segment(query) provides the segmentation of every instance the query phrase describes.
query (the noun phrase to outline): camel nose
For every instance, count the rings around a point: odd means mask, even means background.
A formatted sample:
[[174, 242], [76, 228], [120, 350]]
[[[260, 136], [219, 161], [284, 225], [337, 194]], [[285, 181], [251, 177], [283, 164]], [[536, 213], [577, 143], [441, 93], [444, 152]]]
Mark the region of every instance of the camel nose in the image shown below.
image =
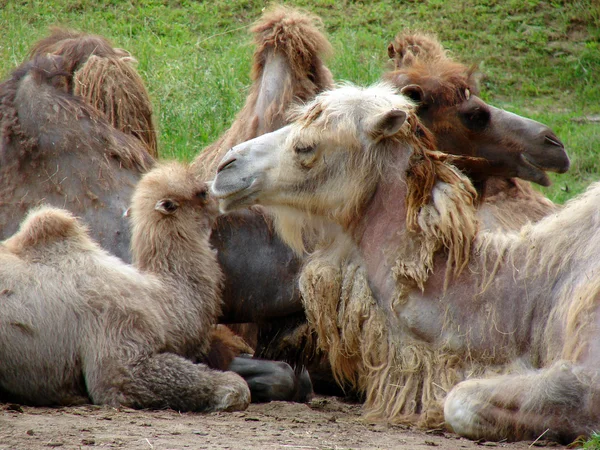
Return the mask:
[[544, 136], [544, 140], [549, 144], [557, 146], [564, 149], [564, 145], [554, 133], [550, 132]]
[[548, 168], [545, 170], [551, 170], [560, 173], [564, 173], [570, 168], [570, 160], [565, 150], [564, 144], [560, 140], [553, 132], [548, 130], [544, 135], [544, 143], [547, 147], [545, 152], [546, 163]]
[[226, 169], [226, 168], [231, 166], [237, 159], [235, 156], [230, 156], [230, 157], [226, 159], [220, 163], [217, 169], [217, 173], [219, 173]]

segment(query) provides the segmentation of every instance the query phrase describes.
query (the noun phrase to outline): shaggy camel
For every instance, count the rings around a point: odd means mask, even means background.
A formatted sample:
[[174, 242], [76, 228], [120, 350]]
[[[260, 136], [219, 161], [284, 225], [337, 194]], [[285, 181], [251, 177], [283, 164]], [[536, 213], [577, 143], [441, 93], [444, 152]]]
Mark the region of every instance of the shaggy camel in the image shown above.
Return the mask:
[[[301, 282], [306, 304], [310, 304], [321, 329], [336, 328], [323, 344], [347, 365], [354, 365], [358, 374], [356, 382], [365, 393], [368, 417], [438, 426], [443, 416], [452, 430], [474, 439], [515, 440], [543, 437], [566, 442], [595, 430], [600, 422], [598, 371], [598, 326], [595, 319], [600, 299], [596, 231], [599, 227], [598, 184], [563, 210], [517, 232], [480, 231], [475, 207], [476, 191], [469, 179], [447, 162], [446, 155], [433, 150], [433, 141], [420, 124], [412, 103], [386, 84], [363, 89], [348, 86], [322, 94], [300, 110], [297, 120], [287, 127], [234, 147], [224, 158], [212, 187], [224, 211], [260, 203], [272, 210], [280, 236], [300, 252], [303, 247], [302, 236], [339, 233], [319, 244], [317, 265], [307, 264]], [[341, 293], [328, 294], [328, 275], [323, 253], [334, 266], [341, 266], [353, 276], [345, 278]]]
[[[80, 96], [71, 95], [72, 73], [80, 74], [79, 61], [88, 55], [92, 44], [97, 45], [96, 52], [99, 58], [112, 50], [103, 38], [69, 31], [67, 40], [56, 31], [51, 37], [34, 46], [32, 53], [40, 54], [16, 70], [12, 77], [0, 86], [0, 120], [3, 138], [0, 173], [3, 183], [0, 187], [0, 238], [6, 238], [15, 232], [26, 211], [42, 202], [69, 209], [89, 224], [91, 236], [107, 250], [126, 261], [130, 260], [130, 240], [128, 220], [125, 214], [134, 185], [154, 162], [139, 141], [113, 128], [97, 110], [86, 104]], [[249, 296], [279, 292], [281, 297], [298, 296], [296, 283], [291, 280], [280, 288], [272, 288], [263, 294], [260, 288], [275, 285], [261, 277], [262, 284], [245, 289], [243, 283], [246, 273], [235, 254], [239, 241], [235, 233], [228, 234], [230, 218], [219, 218], [211, 239], [221, 247], [220, 262], [226, 274], [225, 295], [225, 317], [235, 316], [239, 291]], [[298, 393], [298, 381], [289, 366], [275, 362], [244, 360], [233, 360], [233, 369], [242, 371], [253, 391], [253, 400], [306, 398], [306, 393]], [[284, 246], [266, 226], [255, 232], [264, 241]], [[216, 362], [218, 368], [230, 361], [233, 355], [213, 354], [209, 355], [208, 362]], [[265, 262], [269, 274], [284, 270], [266, 257]], [[292, 29], [296, 34], [309, 36], [317, 30], [301, 23], [307, 33]], [[285, 16], [270, 18], [273, 29], [286, 20]], [[58, 41], [63, 56], [48, 54], [57, 49], [48, 45]], [[265, 44], [257, 58], [272, 50]], [[298, 260], [288, 251], [290, 263]], [[265, 32], [262, 39], [274, 38]], [[269, 382], [264, 384], [264, 377], [270, 374]], [[111, 93], [111, 89], [103, 88], [100, 92]], [[123, 110], [136, 112], [135, 106]], [[258, 255], [249, 251], [246, 258]]]
[[[449, 58], [439, 41], [431, 35], [420, 33], [400, 33], [388, 50], [396, 69], [383, 75], [403, 92], [418, 102], [416, 111], [423, 124], [431, 131], [438, 147], [446, 153], [484, 157], [488, 163], [472, 165], [473, 161], [457, 161], [475, 182], [478, 192], [478, 217], [483, 229], [517, 229], [529, 221], [536, 221], [559, 209], [556, 205], [532, 187], [528, 182], [495, 174], [518, 176], [545, 184], [550, 182], [544, 170], [563, 172], [569, 168], [569, 161], [562, 144], [549, 128], [539, 123], [498, 109], [486, 104], [478, 96], [478, 82], [475, 70]], [[296, 314], [288, 323], [271, 332], [266, 344], [259, 341], [258, 353], [264, 358], [308, 362], [316, 389], [328, 393], [340, 392], [333, 384], [331, 374], [316, 367], [312, 358], [314, 341], [312, 332], [303, 315]], [[340, 268], [335, 278], [343, 285]], [[306, 352], [300, 350], [308, 345]]]
[[69, 93], [82, 98], [87, 103], [103, 113], [105, 117], [114, 128], [139, 139], [154, 158], [158, 157], [156, 128], [153, 121], [153, 107], [142, 79], [134, 68], [136, 61], [129, 52], [120, 48], [116, 48], [104, 37], [61, 28], [53, 28], [50, 35], [34, 44], [29, 53], [29, 60], [45, 53], [62, 56], [66, 76], [64, 80]]
[[137, 408], [171, 408], [179, 410], [208, 411], [245, 409], [250, 401], [250, 392], [245, 381], [237, 374], [212, 370], [202, 364], [196, 364], [209, 350], [211, 328], [220, 311], [220, 289], [222, 275], [209, 242], [210, 231], [217, 214], [216, 203], [209, 197], [207, 184], [199, 181], [189, 168], [173, 163], [156, 168], [143, 177], [134, 193], [131, 210], [133, 267], [104, 251], [90, 238], [85, 226], [68, 211], [44, 206], [29, 213], [16, 234], [2, 243], [0, 249], [1, 318], [4, 324], [0, 329], [0, 399], [36, 405], [65, 405], [85, 402]]

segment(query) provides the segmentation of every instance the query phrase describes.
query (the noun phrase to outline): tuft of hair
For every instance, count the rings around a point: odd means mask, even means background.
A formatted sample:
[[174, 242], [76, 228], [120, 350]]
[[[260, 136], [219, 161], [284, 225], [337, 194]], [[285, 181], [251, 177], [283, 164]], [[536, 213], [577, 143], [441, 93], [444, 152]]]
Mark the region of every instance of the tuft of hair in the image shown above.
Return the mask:
[[395, 69], [399, 69], [413, 64], [415, 58], [432, 61], [433, 60], [447, 57], [446, 51], [441, 44], [435, 34], [420, 32], [403, 31], [397, 34], [395, 38], [388, 46], [388, 56], [394, 63]]
[[157, 132], [153, 120], [153, 110], [149, 95], [139, 74], [131, 64], [131, 60], [126, 58], [102, 57], [95, 55], [91, 55], [86, 62], [74, 75], [74, 94], [80, 96], [89, 104], [103, 113], [108, 121], [116, 128], [139, 139], [146, 147], [148, 151], [154, 158], [158, 157], [157, 142]]
[[207, 356], [202, 360], [205, 364], [214, 369], [226, 371], [229, 367], [234, 358], [242, 354], [252, 354], [253, 350], [241, 337], [237, 335], [226, 326], [218, 323], [211, 331], [211, 344]]
[[333, 53], [331, 45], [322, 33], [323, 25], [322, 20], [317, 16], [303, 10], [291, 8], [279, 5], [274, 5], [264, 13], [262, 17], [252, 26], [251, 31], [254, 35], [254, 42], [256, 46], [252, 76], [253, 80], [258, 79], [262, 73], [263, 66], [265, 62], [266, 50], [271, 49], [283, 52], [291, 65], [294, 74], [304, 74], [314, 72], [317, 56], [328, 57]]
[[42, 252], [53, 245], [67, 243], [71, 246], [75, 245], [80, 249], [90, 249], [98, 247], [90, 238], [87, 227], [68, 211], [53, 207], [43, 205], [30, 211], [22, 222], [18, 231], [3, 243], [7, 249], [16, 254], [25, 254], [31, 252]]
[[[273, 6], [264, 13], [251, 29], [254, 36], [255, 49], [251, 71], [252, 85], [245, 104], [228, 131], [217, 141], [203, 150], [193, 163], [208, 177], [213, 177], [217, 166], [226, 151], [237, 144], [280, 128], [289, 122], [287, 115], [292, 104], [309, 100], [318, 93], [333, 86], [333, 77], [323, 61], [332, 51], [331, 46], [322, 31], [322, 20], [316, 16], [301, 10], [282, 6]], [[266, 72], [265, 68], [270, 59], [281, 55], [285, 63], [279, 73]]]
[[36, 43], [30, 51], [30, 58], [42, 55], [49, 54], [60, 56], [63, 60], [63, 67], [69, 78], [70, 92], [81, 97], [90, 105], [105, 115], [106, 119], [116, 128], [139, 139], [154, 158], [158, 157], [157, 144], [157, 132], [153, 120], [153, 109], [148, 93], [141, 78], [133, 66], [136, 61], [129, 52], [115, 47], [104, 37], [62, 28], [52, 28], [49, 36]]

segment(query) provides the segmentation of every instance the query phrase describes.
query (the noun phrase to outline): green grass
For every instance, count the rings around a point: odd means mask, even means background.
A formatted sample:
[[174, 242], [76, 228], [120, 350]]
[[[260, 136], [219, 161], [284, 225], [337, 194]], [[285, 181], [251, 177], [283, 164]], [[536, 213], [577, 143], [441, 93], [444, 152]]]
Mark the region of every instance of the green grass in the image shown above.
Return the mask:
[[[368, 1], [332, 0], [303, 1], [295, 0], [285, 4], [301, 6], [321, 17], [336, 53], [328, 62], [336, 79], [365, 84], [377, 81], [387, 65], [387, 45], [397, 32], [407, 28], [436, 31], [443, 43], [460, 61], [479, 65], [486, 75], [482, 87], [482, 97], [490, 103], [541, 121], [551, 126], [565, 143], [573, 161], [571, 173], [553, 176], [554, 186], [543, 191], [551, 198], [561, 202], [580, 192], [592, 181], [600, 178], [600, 163], [596, 152], [600, 147], [600, 124], [580, 124], [571, 119], [600, 112], [600, 11], [597, 0], [577, 1], [491, 0]], [[87, 0], [54, 0], [32, 1], [0, 0], [0, 75], [4, 78], [23, 60], [31, 43], [45, 35], [49, 26], [58, 24], [105, 35], [116, 45], [130, 50], [139, 61], [139, 69], [152, 97], [159, 126], [161, 155], [166, 158], [190, 159], [227, 128], [242, 105], [247, 92], [252, 51], [248, 29], [268, 3], [244, 0], [201, 2], [168, 0], [106, 1], [101, 4]]]
[[576, 441], [576, 448], [584, 450], [600, 450], [600, 434], [596, 432], [595, 432], [593, 433], [592, 433], [589, 439], [585, 441], [580, 442]]

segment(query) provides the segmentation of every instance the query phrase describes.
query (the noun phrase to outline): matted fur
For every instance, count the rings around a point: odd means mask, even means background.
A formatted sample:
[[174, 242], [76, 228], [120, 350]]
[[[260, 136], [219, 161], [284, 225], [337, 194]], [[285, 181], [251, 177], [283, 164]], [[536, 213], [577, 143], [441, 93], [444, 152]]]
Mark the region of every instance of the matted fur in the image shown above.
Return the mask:
[[104, 114], [107, 120], [116, 128], [139, 139], [154, 158], [158, 158], [157, 133], [153, 120], [153, 108], [143, 81], [133, 65], [137, 62], [127, 51], [115, 47], [104, 37], [63, 28], [53, 27], [50, 35], [34, 44], [29, 53], [31, 59], [38, 55], [53, 54], [63, 57], [65, 72], [69, 75], [68, 86], [70, 92], [81, 97], [89, 104]]
[[[371, 194], [367, 184], [379, 182], [387, 166], [391, 164], [392, 148], [400, 142], [410, 145], [412, 153], [406, 175], [400, 171], [396, 176], [406, 180], [407, 230], [411, 245], [399, 248], [394, 269], [397, 285], [396, 302], [403, 302], [407, 293], [416, 283], [422, 290], [433, 268], [433, 257], [439, 250], [447, 254], [446, 282], [459, 275], [469, 262], [472, 242], [478, 229], [475, 208], [476, 192], [467, 178], [450, 165], [435, 151], [429, 135], [422, 129], [409, 101], [395, 95], [388, 86], [380, 85], [367, 89], [364, 95], [350, 85], [317, 96], [315, 100], [299, 110], [293, 126], [300, 130], [297, 139], [292, 130], [290, 140], [302, 139], [301, 144], [318, 143], [322, 132], [327, 134], [328, 143], [340, 144], [350, 149], [347, 157], [356, 159], [355, 165], [365, 168], [364, 178], [355, 186], [362, 191], [344, 194], [348, 200], [330, 215], [346, 230], [353, 230], [364, 213], [363, 207]], [[335, 242], [327, 241], [330, 231], [324, 221], [316, 216], [298, 214], [287, 220], [287, 209], [276, 207], [274, 211], [278, 228], [285, 241], [302, 251], [308, 241], [316, 248], [303, 267], [300, 284], [308, 321], [317, 331], [319, 348], [327, 354], [336, 380], [343, 384], [348, 383], [366, 394], [365, 406], [368, 418], [389, 419], [419, 415], [426, 408], [428, 412], [423, 421], [439, 424], [442, 420], [440, 400], [459, 378], [455, 373], [459, 365], [456, 358], [430, 351], [417, 342], [409, 345], [389, 319], [390, 313], [373, 298], [361, 260], [350, 239], [336, 238]], [[371, 117], [388, 107], [390, 98], [394, 98], [393, 107], [407, 111], [408, 120], [391, 142], [377, 142], [368, 148], [360, 148], [360, 140], [355, 131], [359, 117]], [[435, 415], [430, 407], [437, 403]]]
[[103, 58], [92, 54], [83, 66], [74, 75], [74, 93], [83, 98], [86, 102], [102, 112], [110, 123], [116, 128], [141, 140], [146, 146], [152, 157], [158, 158], [158, 148], [156, 127], [153, 122], [153, 108], [142, 79], [129, 60], [125, 58]]
[[[251, 75], [252, 85], [244, 106], [235, 119], [231, 127], [217, 141], [206, 148], [198, 155], [194, 163], [209, 178], [213, 176], [222, 157], [232, 146], [281, 127], [288, 122], [287, 113], [292, 103], [310, 100], [318, 93], [331, 87], [334, 83], [331, 74], [322, 61], [331, 51], [331, 46], [322, 32], [322, 21], [316, 16], [297, 9], [274, 5], [254, 25], [251, 29], [256, 47]], [[269, 61], [274, 61], [280, 54], [285, 66], [281, 74], [273, 73], [273, 68], [267, 73], [265, 68]], [[266, 76], [272, 78], [276, 75], [278, 86], [275, 88], [262, 86]]]
[[213, 191], [223, 199], [220, 207], [226, 210], [257, 203], [273, 209], [276, 217], [292, 212], [300, 218], [286, 238], [290, 243], [299, 236], [319, 237], [299, 279], [309, 321], [317, 331], [320, 349], [328, 354], [336, 377], [355, 386], [365, 394], [367, 418], [416, 423], [427, 426], [440, 425], [443, 417], [456, 432], [477, 439], [533, 439], [542, 433], [564, 442], [593, 430], [600, 420], [597, 359], [598, 307], [600, 300], [597, 231], [600, 227], [599, 183], [559, 213], [516, 232], [479, 232], [475, 204], [476, 191], [468, 179], [447, 162], [452, 159], [431, 150], [408, 119], [415, 115], [411, 103], [394, 95], [392, 90], [382, 85], [362, 90], [348, 86], [320, 95], [301, 110], [296, 122], [284, 130], [232, 148], [213, 184]]

